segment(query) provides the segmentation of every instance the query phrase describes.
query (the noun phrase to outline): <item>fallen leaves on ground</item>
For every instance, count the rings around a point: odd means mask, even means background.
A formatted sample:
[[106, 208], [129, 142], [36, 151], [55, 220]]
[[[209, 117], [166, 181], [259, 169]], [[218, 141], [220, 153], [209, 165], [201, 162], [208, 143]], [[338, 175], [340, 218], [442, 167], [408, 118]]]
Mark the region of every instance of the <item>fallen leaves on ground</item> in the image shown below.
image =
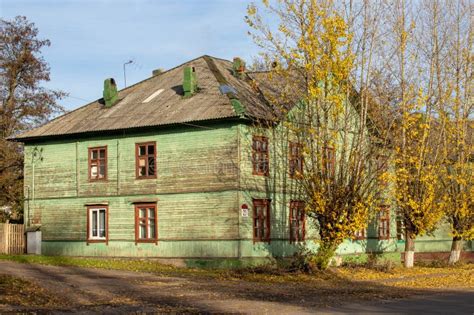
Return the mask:
[[338, 273], [349, 280], [358, 281], [365, 281], [378, 282], [387, 286], [423, 289], [474, 288], [474, 264], [465, 264], [460, 266], [450, 267], [417, 267], [409, 268], [397, 267], [389, 272], [385, 272], [361, 267], [347, 268], [339, 268]]
[[64, 306], [60, 300], [45, 289], [33, 283], [20, 278], [6, 275], [0, 275], [0, 305], [12, 305], [30, 307], [59, 307]]

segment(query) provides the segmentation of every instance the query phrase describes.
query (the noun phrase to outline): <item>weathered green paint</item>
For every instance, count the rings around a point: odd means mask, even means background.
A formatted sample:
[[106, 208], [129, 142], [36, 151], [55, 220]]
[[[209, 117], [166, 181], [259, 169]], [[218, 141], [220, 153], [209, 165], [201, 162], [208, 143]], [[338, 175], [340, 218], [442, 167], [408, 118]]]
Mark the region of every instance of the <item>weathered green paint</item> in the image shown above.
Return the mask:
[[191, 96], [197, 91], [198, 85], [197, 79], [195, 71], [193, 67], [187, 66], [188, 67], [184, 67], [183, 74], [183, 85], [184, 95], [185, 97], [189, 97]]
[[[42, 253], [53, 255], [110, 256], [184, 258], [189, 265], [215, 265], [215, 262], [203, 261], [198, 258], [222, 258], [226, 265], [238, 266], [255, 262], [267, 262], [276, 257], [289, 257], [302, 245], [317, 250], [317, 229], [308, 222], [307, 240], [304, 244], [296, 245], [289, 243], [289, 201], [298, 197], [290, 194], [286, 189], [292, 185], [285, 159], [277, 158], [286, 152], [279, 151], [270, 130], [257, 130], [253, 127], [235, 122], [223, 122], [204, 127], [190, 127], [184, 126], [141, 133], [124, 133], [120, 136], [93, 136], [86, 138], [25, 144], [25, 184], [26, 206], [30, 224], [40, 225], [43, 232]], [[376, 226], [372, 224], [369, 230], [369, 238], [364, 241], [346, 241], [337, 249], [340, 255], [356, 255], [364, 258], [369, 252], [389, 252], [396, 256], [403, 250], [403, 243], [396, 240], [395, 211], [391, 210], [390, 240], [380, 241], [376, 237]], [[157, 244], [135, 244], [135, 222], [133, 202], [152, 200], [157, 200], [159, 240]], [[86, 244], [86, 204], [107, 202], [109, 209], [109, 243]], [[271, 217], [271, 243], [253, 243], [251, 198], [267, 198], [272, 200]], [[135, 143], [157, 141], [157, 179], [135, 179]], [[270, 168], [276, 170], [269, 177], [252, 175], [251, 135], [265, 133], [270, 137]], [[108, 161], [107, 182], [90, 182], [88, 178], [88, 147], [107, 146]], [[448, 228], [444, 223], [434, 236], [419, 238], [416, 243], [417, 251], [448, 251], [451, 241]], [[242, 217], [240, 207], [243, 203], [250, 206], [250, 217]], [[40, 156], [33, 157], [33, 151], [41, 152]], [[285, 139], [278, 146], [287, 147]]]
[[110, 78], [105, 80], [104, 81], [104, 85], [103, 96], [104, 102], [106, 107], [111, 107], [117, 102], [118, 98], [118, 93], [116, 84], [114, 80], [115, 79]]
[[235, 112], [240, 115], [245, 113], [245, 109], [241, 102], [237, 99], [233, 98], [230, 99], [232, 105]]
[[[234, 243], [238, 243], [238, 179], [237, 126], [217, 124], [209, 128], [181, 127], [171, 131], [150, 132], [141, 134], [126, 134], [120, 137], [93, 137], [76, 141], [58, 141], [25, 145], [25, 193], [28, 198], [26, 206], [30, 213], [30, 223], [41, 225], [43, 233], [43, 253], [48, 254], [106, 256], [213, 257], [238, 257]], [[134, 244], [135, 219], [133, 201], [157, 199], [159, 244]], [[109, 208], [109, 244], [86, 244], [86, 204], [108, 202]], [[157, 179], [135, 179], [135, 143], [157, 141]], [[88, 178], [88, 147], [107, 146], [108, 161], [107, 182], [90, 182]], [[41, 150], [42, 156], [33, 161], [31, 157], [34, 149]]]

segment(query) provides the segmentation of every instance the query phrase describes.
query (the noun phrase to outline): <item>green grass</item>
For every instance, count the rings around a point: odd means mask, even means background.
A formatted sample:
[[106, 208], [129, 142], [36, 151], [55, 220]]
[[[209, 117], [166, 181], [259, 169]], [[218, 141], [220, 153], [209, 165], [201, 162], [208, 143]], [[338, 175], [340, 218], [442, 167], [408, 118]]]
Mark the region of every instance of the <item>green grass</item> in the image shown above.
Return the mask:
[[19, 263], [34, 264], [61, 266], [70, 266], [115, 270], [120, 270], [140, 272], [146, 272], [169, 275], [174, 274], [211, 275], [215, 274], [219, 271], [213, 270], [206, 270], [194, 268], [180, 268], [160, 263], [152, 259], [131, 259], [109, 258], [97, 258], [75, 257], [53, 256], [29, 255], [0, 255], [0, 260], [5, 260], [14, 261]]
[[[353, 282], [372, 280], [369, 275], [373, 276], [376, 281], [395, 277], [408, 278], [422, 274], [438, 274], [445, 271], [451, 273], [455, 272], [463, 277], [472, 278], [472, 264], [461, 268], [421, 268], [405, 269], [399, 266], [388, 272], [375, 267], [361, 266], [356, 268], [350, 267], [343, 267], [307, 274], [296, 272], [290, 272], [284, 268], [268, 264], [255, 267], [249, 267], [233, 269], [222, 269], [179, 267], [162, 264], [155, 259], [145, 258], [98, 258], [30, 255], [0, 255], [0, 259], [14, 261], [20, 263], [93, 268], [153, 273], [158, 275], [183, 277], [223, 279], [241, 280], [254, 282], [275, 283], [291, 282], [300, 283], [312, 283], [316, 285], [324, 284], [338, 286], [342, 283], [349, 285]], [[469, 279], [465, 286], [472, 286]]]

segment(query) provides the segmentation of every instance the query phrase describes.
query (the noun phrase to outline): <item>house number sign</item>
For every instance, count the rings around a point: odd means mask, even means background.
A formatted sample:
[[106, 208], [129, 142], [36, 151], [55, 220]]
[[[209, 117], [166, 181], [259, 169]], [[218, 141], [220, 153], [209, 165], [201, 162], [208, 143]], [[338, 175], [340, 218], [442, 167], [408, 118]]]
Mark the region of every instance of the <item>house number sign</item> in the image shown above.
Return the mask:
[[242, 204], [241, 209], [242, 217], [248, 217], [249, 215], [249, 209], [247, 204]]

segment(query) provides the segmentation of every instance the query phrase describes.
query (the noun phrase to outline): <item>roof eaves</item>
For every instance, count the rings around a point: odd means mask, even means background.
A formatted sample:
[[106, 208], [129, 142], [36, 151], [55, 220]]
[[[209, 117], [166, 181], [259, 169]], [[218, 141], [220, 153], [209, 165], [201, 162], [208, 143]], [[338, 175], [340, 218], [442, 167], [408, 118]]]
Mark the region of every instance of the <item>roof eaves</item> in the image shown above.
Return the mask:
[[86, 131], [77, 132], [52, 134], [40, 136], [36, 136], [21, 138], [19, 137], [8, 139], [9, 141], [26, 143], [27, 142], [42, 139], [76, 136], [87, 135], [99, 133], [115, 132], [120, 131], [124, 131], [137, 130], [155, 127], [170, 127], [180, 125], [189, 125], [193, 122], [216, 122], [220, 120], [238, 119], [239, 120], [241, 119], [245, 120], [246, 118], [240, 115], [228, 115], [214, 118], [196, 119], [185, 121], [170, 122], [166, 123], [158, 124], [152, 124], [136, 126], [124, 128], [101, 129]]
[[[45, 125], [50, 123], [56, 120], [67, 116], [74, 112], [82, 109], [99, 102], [103, 98], [98, 98], [100, 99], [95, 100], [77, 108], [73, 110], [56, 117], [46, 123], [24, 132], [22, 134], [29, 132], [42, 127]], [[161, 76], [166, 73], [183, 66], [184, 65], [205, 57], [219, 59], [219, 58], [212, 57], [208, 55], [203, 55], [188, 61], [182, 63], [161, 73], [157, 76]], [[136, 86], [140, 84], [148, 81], [157, 77], [155, 76], [151, 76], [132, 85], [126, 87], [118, 91], [119, 94]], [[9, 137], [5, 138], [9, 141], [14, 141], [17, 139], [23, 139], [20, 134], [17, 136]], [[40, 137], [42, 136], [38, 136], [38, 138]], [[220, 59], [223, 60], [225, 59]]]

